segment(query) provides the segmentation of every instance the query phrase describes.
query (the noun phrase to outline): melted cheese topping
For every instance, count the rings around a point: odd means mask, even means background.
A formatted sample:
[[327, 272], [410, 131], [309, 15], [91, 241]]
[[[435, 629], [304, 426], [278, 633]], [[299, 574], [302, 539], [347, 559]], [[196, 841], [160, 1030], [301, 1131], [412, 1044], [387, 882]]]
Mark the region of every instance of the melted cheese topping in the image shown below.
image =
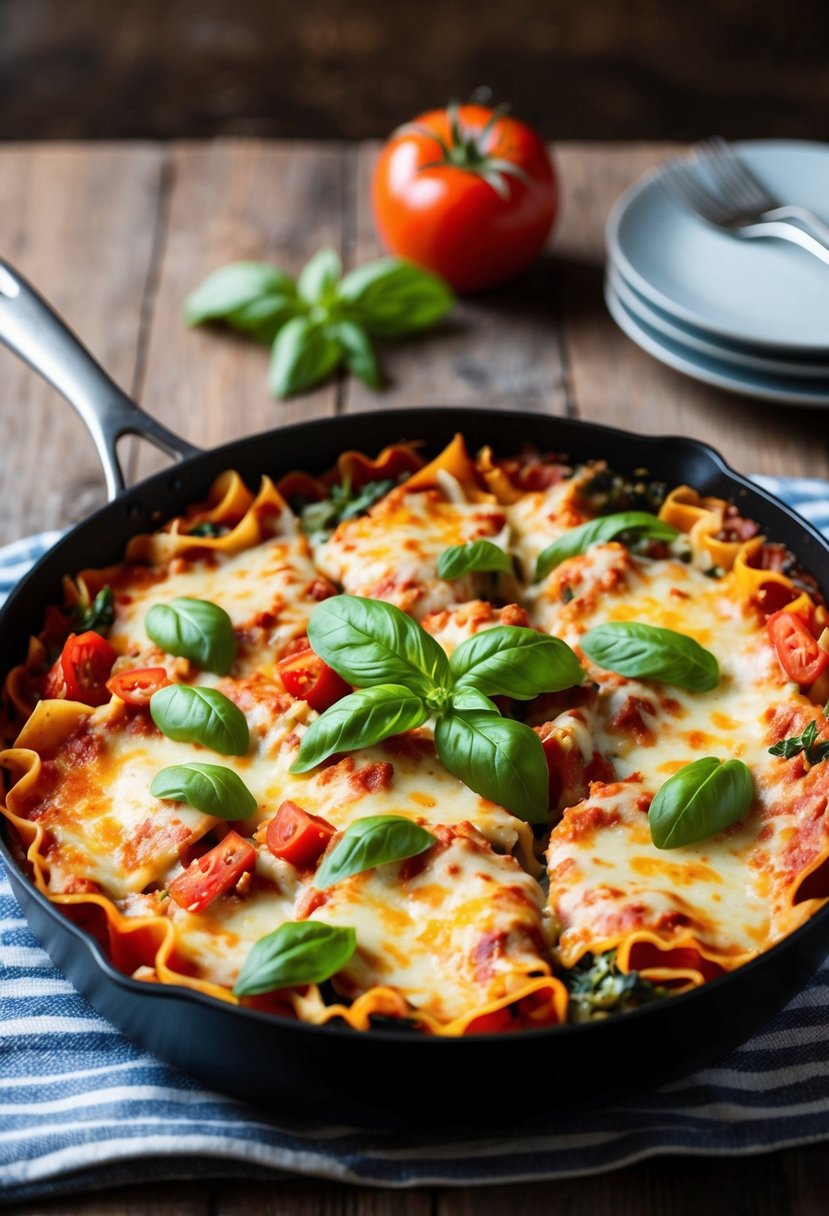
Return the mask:
[[543, 900], [539, 887], [511, 858], [496, 855], [475, 831], [448, 834], [448, 844], [431, 848], [422, 864], [403, 863], [387, 864], [344, 880], [326, 891], [324, 901], [311, 918], [357, 929], [358, 951], [339, 975], [338, 984], [350, 996], [376, 985], [395, 985], [415, 1010], [426, 1009], [441, 1022], [452, 1022], [477, 1004], [498, 1001], [521, 987], [529, 975], [548, 975], [549, 968], [540, 955], [544, 947]]
[[[125, 565], [105, 575], [114, 593], [115, 620], [107, 636], [120, 656], [116, 670], [163, 663], [173, 679], [217, 687], [243, 711], [252, 742], [241, 758], [165, 738], [144, 710], [115, 700], [95, 711], [57, 700], [40, 702], [14, 747], [0, 757], [12, 776], [6, 811], [27, 847], [36, 883], [58, 903], [96, 903], [109, 917], [115, 963], [145, 979], [191, 984], [226, 1000], [253, 945], [286, 922], [309, 919], [356, 929], [358, 951], [333, 979], [334, 998], [312, 985], [277, 995], [277, 1007], [320, 1022], [339, 1016], [364, 1029], [375, 1014], [411, 1018], [436, 1034], [504, 1026], [518, 1009], [528, 1021], [563, 1019], [567, 993], [552, 971], [573, 966], [584, 955], [616, 949], [619, 965], [669, 985], [698, 983], [753, 956], [803, 922], [829, 891], [829, 764], [770, 757], [769, 745], [815, 722], [825, 738], [826, 717], [785, 678], [758, 611], [745, 597], [745, 560], [718, 579], [705, 576], [715, 539], [692, 521], [712, 512], [690, 504], [692, 561], [678, 560], [685, 541], [664, 558], [648, 558], [616, 542], [595, 545], [533, 582], [536, 557], [551, 541], [590, 517], [579, 497], [590, 468], [541, 491], [507, 494], [504, 504], [474, 482], [474, 469], [457, 440], [443, 458], [372, 507], [311, 547], [270, 482], [256, 501], [232, 478], [214, 498], [236, 503], [231, 544], [192, 545], [179, 533], [139, 539]], [[563, 638], [582, 656], [589, 677], [583, 687], [544, 695], [516, 711], [538, 727], [551, 767], [551, 828], [546, 855], [550, 895], [541, 887], [530, 827], [452, 777], [435, 754], [431, 724], [296, 775], [289, 771], [315, 712], [285, 692], [274, 663], [304, 633], [315, 605], [339, 587], [348, 593], [384, 599], [415, 615], [448, 653], [479, 631], [505, 625], [536, 628]], [[409, 861], [378, 865], [319, 892], [314, 883], [317, 862], [297, 868], [267, 848], [268, 825], [286, 799], [324, 820], [338, 833], [366, 815], [402, 815], [432, 831], [436, 845]], [[740, 823], [693, 846], [659, 851], [650, 840], [647, 809], [663, 782], [685, 764], [705, 755], [744, 760], [752, 772], [756, 797]], [[585, 660], [578, 647], [586, 631], [607, 621], [641, 621], [684, 633], [717, 656], [722, 678], [713, 692], [697, 693], [609, 672]], [[230, 676], [220, 679], [157, 650], [144, 633], [146, 612], [181, 595], [210, 600], [229, 612], [239, 648]], [[226, 824], [179, 803], [154, 799], [148, 789], [159, 769], [196, 760], [222, 764], [239, 774], [257, 801], [250, 819]], [[221, 838], [229, 825], [255, 850], [255, 870], [194, 914], [163, 894], [191, 861]], [[515, 558], [522, 578], [476, 572], [450, 583], [437, 578], [437, 560], [447, 547], [487, 537]], [[28, 665], [8, 678], [16, 707], [42, 679], [42, 646], [35, 642]], [[262, 534], [266, 518], [281, 534]]]
[[330, 538], [317, 549], [315, 556], [319, 569], [350, 594], [386, 600], [421, 618], [426, 613], [475, 598], [487, 576], [472, 574], [449, 584], [437, 578], [437, 559], [446, 548], [484, 537], [506, 549], [507, 539], [505, 511], [498, 504], [467, 503], [457, 482], [446, 474], [443, 482], [450, 490], [429, 490], [417, 493], [394, 490], [365, 516], [342, 522]]

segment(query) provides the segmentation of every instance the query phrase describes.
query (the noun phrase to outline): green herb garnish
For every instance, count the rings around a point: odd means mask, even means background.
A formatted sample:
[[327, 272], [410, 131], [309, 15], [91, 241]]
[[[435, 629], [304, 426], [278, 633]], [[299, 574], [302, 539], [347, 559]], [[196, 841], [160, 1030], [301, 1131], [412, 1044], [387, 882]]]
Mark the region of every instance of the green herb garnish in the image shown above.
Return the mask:
[[114, 618], [114, 607], [112, 589], [107, 585], [100, 590], [91, 603], [75, 605], [72, 614], [73, 622], [78, 632], [93, 631], [100, 632], [113, 624]]
[[321, 890], [348, 877], [383, 864], [404, 860], [423, 852], [435, 843], [435, 836], [406, 817], [391, 815], [377, 815], [354, 820], [346, 829], [339, 843], [324, 859], [314, 879], [314, 885]]
[[219, 675], [226, 675], [231, 668], [237, 647], [232, 624], [228, 615], [222, 608], [212, 602], [188, 597], [179, 597], [166, 604], [157, 604], [150, 608], [145, 620], [145, 629], [151, 640], [169, 654], [187, 658], [207, 670]]
[[462, 642], [449, 660], [440, 645], [412, 618], [386, 602], [340, 594], [319, 604], [310, 618], [308, 632], [313, 651], [359, 691], [339, 701], [312, 723], [303, 738], [292, 772], [305, 772], [336, 752], [371, 745], [434, 718], [436, 752], [446, 768], [476, 792], [533, 823], [546, 820], [549, 772], [538, 735], [522, 723], [502, 718], [490, 697], [502, 695], [522, 700], [581, 684], [585, 673], [574, 653], [562, 640], [525, 628], [506, 626], [486, 630]]
[[821, 762], [829, 758], [829, 740], [817, 742], [817, 724], [815, 720], [811, 720], [801, 734], [789, 737], [777, 743], [768, 749], [770, 754], [788, 759], [802, 752], [809, 764], [813, 765]]
[[653, 843], [660, 849], [668, 849], [698, 842], [722, 831], [741, 818], [751, 805], [754, 795], [753, 781], [750, 770], [742, 761], [734, 759], [724, 762], [714, 757], [703, 757], [682, 767], [662, 785], [649, 807], [649, 821]]
[[631, 678], [653, 679], [695, 692], [710, 691], [717, 687], [720, 678], [719, 667], [715, 656], [689, 637], [679, 632], [638, 622], [607, 622], [588, 631], [580, 641], [581, 648], [589, 658], [603, 668]]
[[353, 928], [347, 927], [342, 928], [311, 920], [295, 922], [286, 922], [274, 931], [256, 941], [245, 961], [233, 990], [235, 996], [254, 995], [303, 984], [322, 983], [342, 968], [352, 957], [356, 948], [356, 935]]
[[233, 263], [210, 274], [185, 302], [184, 318], [191, 326], [219, 320], [272, 346], [269, 382], [273, 395], [282, 398], [311, 388], [343, 365], [375, 390], [383, 383], [371, 338], [400, 338], [435, 325], [455, 303], [451, 289], [437, 276], [407, 261], [390, 256], [353, 269], [343, 277], [340, 258], [332, 248], [321, 249], [302, 270], [296, 281], [276, 268], [253, 262]]
[[385, 496], [393, 487], [395, 483], [390, 478], [366, 483], [358, 490], [352, 490], [350, 478], [346, 478], [342, 483], [331, 488], [329, 498], [303, 506], [301, 510], [301, 524], [305, 534], [316, 534], [333, 531], [340, 522], [353, 518], [365, 513], [373, 504]]

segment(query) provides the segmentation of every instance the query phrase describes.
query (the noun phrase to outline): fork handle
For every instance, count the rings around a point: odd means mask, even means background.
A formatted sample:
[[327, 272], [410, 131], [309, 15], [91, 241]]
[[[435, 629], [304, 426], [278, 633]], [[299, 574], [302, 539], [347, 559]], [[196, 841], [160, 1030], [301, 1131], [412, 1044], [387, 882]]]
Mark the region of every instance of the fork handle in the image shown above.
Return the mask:
[[780, 206], [765, 212], [762, 218], [769, 221], [778, 220], [795, 220], [819, 241], [829, 247], [829, 226], [813, 213], [807, 209], [800, 206], [788, 204]]
[[829, 243], [825, 244], [790, 220], [776, 219], [742, 226], [734, 230], [741, 236], [750, 238], [754, 237], [779, 238], [796, 244], [817, 258], [825, 264], [829, 266]]

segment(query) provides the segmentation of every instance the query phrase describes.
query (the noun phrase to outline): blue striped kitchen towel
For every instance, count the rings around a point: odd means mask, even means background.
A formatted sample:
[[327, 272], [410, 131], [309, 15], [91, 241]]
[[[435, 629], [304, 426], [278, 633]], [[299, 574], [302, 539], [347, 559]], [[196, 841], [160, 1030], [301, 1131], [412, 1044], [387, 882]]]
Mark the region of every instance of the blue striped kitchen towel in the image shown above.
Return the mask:
[[[761, 1033], [716, 1065], [648, 1092], [619, 1097], [600, 1106], [550, 1112], [516, 1129], [491, 1129], [486, 1135], [423, 1131], [368, 1132], [334, 1125], [310, 1128], [280, 1121], [207, 1089], [133, 1045], [92, 1009], [53, 966], [32, 935], [0, 869], [0, 1197], [7, 1202], [147, 1180], [217, 1177], [269, 1177], [286, 1172], [379, 1186], [456, 1185], [548, 1179], [610, 1170], [659, 1153], [748, 1155], [829, 1137], [829, 959], [809, 986]], [[757, 478], [829, 535], [829, 484], [808, 479], [777, 479]], [[51, 533], [0, 550], [0, 592], [7, 591], [57, 534]]]

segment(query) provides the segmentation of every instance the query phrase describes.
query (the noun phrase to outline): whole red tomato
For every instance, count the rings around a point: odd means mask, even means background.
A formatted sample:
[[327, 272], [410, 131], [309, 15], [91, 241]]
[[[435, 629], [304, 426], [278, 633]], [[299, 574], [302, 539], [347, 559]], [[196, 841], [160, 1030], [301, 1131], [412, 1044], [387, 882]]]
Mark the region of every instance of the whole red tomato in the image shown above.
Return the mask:
[[372, 195], [376, 229], [388, 249], [441, 275], [459, 292], [472, 292], [491, 287], [519, 273], [534, 261], [544, 244], [557, 212], [558, 192], [555, 172], [544, 143], [530, 127], [494, 109], [479, 105], [465, 105], [427, 112], [397, 131], [382, 150], [373, 174]]

